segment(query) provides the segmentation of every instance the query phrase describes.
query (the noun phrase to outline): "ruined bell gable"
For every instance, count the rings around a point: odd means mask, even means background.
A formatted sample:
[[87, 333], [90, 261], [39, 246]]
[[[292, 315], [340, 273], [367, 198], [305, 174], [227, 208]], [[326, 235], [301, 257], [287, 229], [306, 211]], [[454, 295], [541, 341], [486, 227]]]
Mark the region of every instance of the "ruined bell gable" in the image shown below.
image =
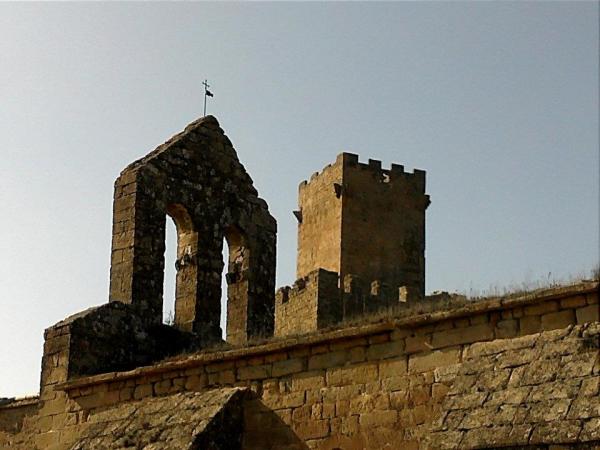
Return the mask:
[[245, 343], [249, 337], [272, 335], [273, 329], [275, 266], [276, 220], [269, 214], [266, 202], [259, 198], [251, 179], [240, 162], [231, 143], [212, 116], [207, 116], [187, 126], [185, 130], [143, 158], [126, 167], [115, 182], [110, 284], [110, 300], [133, 305], [149, 323], [161, 323], [162, 309], [166, 217], [170, 216], [176, 224], [177, 234], [175, 325], [178, 329], [195, 333], [206, 343], [220, 340], [222, 332], [219, 326], [221, 307], [221, 275], [224, 262], [222, 241], [227, 240], [229, 251], [227, 306], [227, 340], [232, 343]]

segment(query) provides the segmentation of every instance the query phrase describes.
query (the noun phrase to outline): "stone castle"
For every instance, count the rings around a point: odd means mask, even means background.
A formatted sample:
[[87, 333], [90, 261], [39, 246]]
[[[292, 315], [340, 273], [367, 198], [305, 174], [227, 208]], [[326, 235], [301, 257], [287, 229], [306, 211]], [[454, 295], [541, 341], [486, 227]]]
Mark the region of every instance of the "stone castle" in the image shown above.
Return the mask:
[[[425, 296], [425, 212], [429, 204], [423, 171], [406, 172], [400, 164], [384, 170], [376, 159], [361, 164], [356, 155], [345, 153], [299, 186], [297, 282], [275, 290], [276, 223], [215, 117], [200, 118], [151, 153], [125, 168], [115, 182], [109, 302], [69, 317], [46, 330], [39, 397], [0, 400], [0, 449], [38, 450], [97, 449], [242, 449], [246, 450], [341, 449], [600, 449], [600, 330], [597, 280], [477, 301], [443, 293]], [[162, 324], [166, 216], [173, 218], [177, 229], [176, 291], [174, 324]], [[227, 260], [227, 330], [221, 330], [221, 277]], [[223, 257], [224, 239], [230, 254]]]

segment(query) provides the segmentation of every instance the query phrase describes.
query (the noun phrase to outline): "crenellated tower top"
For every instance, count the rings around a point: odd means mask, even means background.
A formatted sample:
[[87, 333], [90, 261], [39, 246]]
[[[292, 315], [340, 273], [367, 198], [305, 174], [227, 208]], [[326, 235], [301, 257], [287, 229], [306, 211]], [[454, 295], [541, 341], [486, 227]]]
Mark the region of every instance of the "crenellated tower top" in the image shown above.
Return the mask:
[[425, 194], [425, 171], [415, 169], [412, 173], [404, 171], [403, 165], [392, 164], [390, 169], [383, 169], [381, 161], [369, 159], [367, 164], [360, 162], [357, 154], [341, 153], [334, 163], [313, 174], [309, 180], [299, 184], [299, 209], [294, 212], [298, 222], [298, 245], [297, 278], [301, 278], [320, 268], [338, 273], [342, 279], [349, 274], [358, 276], [365, 280], [378, 280], [395, 287], [406, 286], [423, 295], [425, 287], [425, 211], [429, 203], [429, 196]]

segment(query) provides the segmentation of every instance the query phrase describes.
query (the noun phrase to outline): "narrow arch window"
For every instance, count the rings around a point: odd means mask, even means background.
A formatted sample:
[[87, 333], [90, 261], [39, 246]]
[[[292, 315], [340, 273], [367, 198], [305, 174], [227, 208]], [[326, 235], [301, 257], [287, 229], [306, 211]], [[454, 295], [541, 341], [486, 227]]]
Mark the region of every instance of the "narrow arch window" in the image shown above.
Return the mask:
[[228, 297], [228, 289], [227, 278], [229, 263], [229, 245], [227, 239], [223, 238], [223, 258], [224, 262], [222, 271], [221, 284], [221, 306], [220, 325], [222, 332], [222, 339], [225, 340], [227, 339], [227, 319]]
[[184, 329], [189, 329], [195, 316], [196, 291], [197, 287], [197, 267], [198, 235], [194, 228], [190, 215], [184, 206], [179, 204], [172, 204], [167, 207], [167, 215], [172, 218], [176, 228], [177, 241], [175, 267], [176, 272], [175, 279], [174, 324], [178, 327]]
[[175, 303], [176, 281], [177, 272], [176, 268], [177, 254], [177, 229], [174, 221], [168, 215], [166, 219], [165, 238], [165, 265], [163, 287], [163, 323], [169, 325], [174, 325], [175, 321]]
[[248, 303], [247, 299], [249, 292], [249, 282], [247, 277], [247, 273], [250, 263], [250, 250], [247, 245], [245, 237], [240, 229], [234, 226], [230, 226], [225, 231], [225, 240], [227, 244], [227, 272], [225, 276], [227, 287], [227, 328], [226, 339], [229, 343], [236, 344], [243, 343], [247, 337]]

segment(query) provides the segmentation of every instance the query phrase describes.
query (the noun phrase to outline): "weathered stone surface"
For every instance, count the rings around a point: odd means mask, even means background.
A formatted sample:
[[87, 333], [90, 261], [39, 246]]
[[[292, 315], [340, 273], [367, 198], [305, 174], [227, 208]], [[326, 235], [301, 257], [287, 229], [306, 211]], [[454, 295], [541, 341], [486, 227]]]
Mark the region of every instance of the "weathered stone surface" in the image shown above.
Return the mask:
[[577, 323], [579, 324], [591, 322], [598, 322], [600, 313], [600, 305], [596, 304], [592, 304], [582, 308], [578, 308], [576, 311]]
[[243, 423], [243, 403], [246, 391], [242, 389], [232, 388], [195, 393], [176, 394], [168, 397], [152, 398], [113, 407], [96, 414], [90, 415], [87, 428], [79, 437], [71, 450], [98, 450], [133, 447], [151, 449], [209, 448], [241, 448]]
[[409, 372], [417, 373], [435, 369], [459, 362], [460, 353], [460, 349], [456, 349], [448, 348], [449, 349], [438, 350], [425, 354], [410, 355], [408, 366]]
[[598, 395], [598, 376], [593, 375], [592, 371], [600, 356], [594, 342], [599, 333], [594, 323], [585, 326], [551, 331], [516, 339], [473, 344], [465, 353], [468, 358], [461, 366], [452, 386], [443, 403], [442, 409], [451, 412], [442, 415], [440, 420], [432, 424], [432, 441], [440, 446], [444, 435], [448, 435], [449, 442], [461, 442], [450, 448], [462, 449], [513, 446], [583, 443], [596, 440], [598, 435], [593, 428], [600, 416], [600, 401]]

